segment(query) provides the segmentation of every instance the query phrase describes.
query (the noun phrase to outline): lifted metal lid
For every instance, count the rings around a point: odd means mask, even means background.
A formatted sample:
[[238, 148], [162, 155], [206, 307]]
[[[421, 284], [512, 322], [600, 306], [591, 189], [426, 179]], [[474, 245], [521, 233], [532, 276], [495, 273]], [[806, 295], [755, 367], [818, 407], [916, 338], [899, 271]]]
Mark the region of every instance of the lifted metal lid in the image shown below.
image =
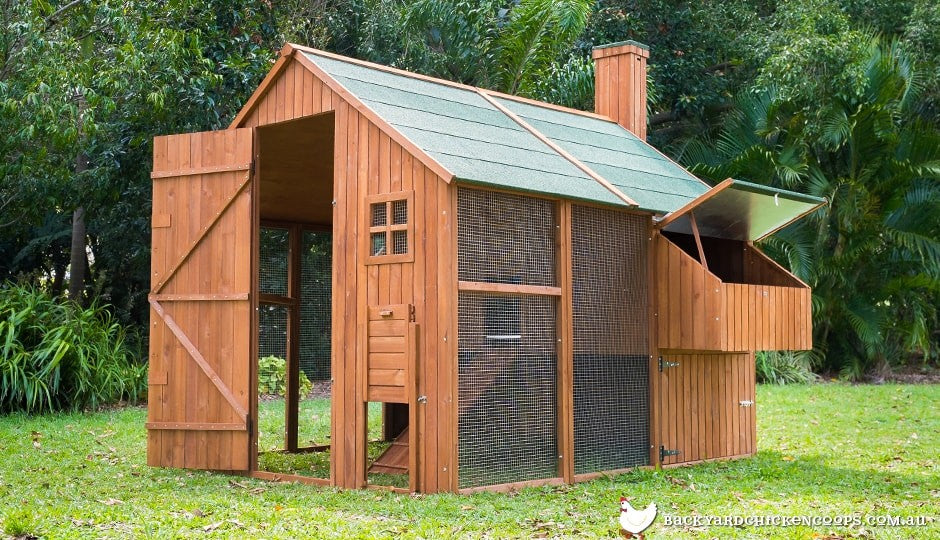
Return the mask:
[[728, 178], [677, 210], [666, 215], [657, 223], [657, 227], [670, 232], [694, 234], [690, 217], [693, 213], [700, 236], [749, 241], [758, 241], [827, 203], [826, 199]]

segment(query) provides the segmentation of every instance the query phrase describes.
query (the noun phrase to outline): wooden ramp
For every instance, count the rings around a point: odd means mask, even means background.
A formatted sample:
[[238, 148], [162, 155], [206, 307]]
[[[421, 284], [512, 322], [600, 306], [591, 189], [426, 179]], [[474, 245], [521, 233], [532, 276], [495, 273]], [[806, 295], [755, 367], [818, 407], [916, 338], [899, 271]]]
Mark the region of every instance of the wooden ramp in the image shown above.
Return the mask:
[[409, 450], [408, 439], [409, 429], [407, 426], [394, 440], [391, 444], [373, 463], [368, 470], [369, 473], [387, 474], [409, 474]]

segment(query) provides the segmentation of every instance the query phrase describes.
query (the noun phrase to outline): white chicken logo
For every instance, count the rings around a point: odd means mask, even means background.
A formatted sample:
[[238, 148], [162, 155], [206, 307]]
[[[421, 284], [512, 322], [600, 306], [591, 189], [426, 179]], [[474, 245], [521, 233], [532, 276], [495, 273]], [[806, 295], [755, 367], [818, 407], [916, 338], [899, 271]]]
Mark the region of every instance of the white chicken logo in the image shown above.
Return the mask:
[[642, 510], [637, 510], [632, 507], [626, 497], [621, 497], [620, 502], [621, 514], [620, 512], [619, 522], [622, 528], [621, 533], [625, 538], [632, 538], [636, 537], [642, 539], [646, 537], [641, 533], [652, 524], [656, 517], [657, 513], [657, 507], [655, 503], [650, 503], [646, 509]]

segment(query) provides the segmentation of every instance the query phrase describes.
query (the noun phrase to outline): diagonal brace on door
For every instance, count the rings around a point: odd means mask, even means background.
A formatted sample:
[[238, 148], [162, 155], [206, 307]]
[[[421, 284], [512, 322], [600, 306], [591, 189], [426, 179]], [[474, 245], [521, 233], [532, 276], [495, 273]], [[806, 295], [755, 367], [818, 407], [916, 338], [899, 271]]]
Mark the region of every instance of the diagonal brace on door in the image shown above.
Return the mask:
[[247, 411], [236, 399], [230, 390], [188, 337], [169, 314], [165, 312], [161, 304], [155, 300], [149, 300], [154, 310], [174, 335], [190, 356], [207, 376], [234, 410], [240, 419], [244, 422], [247, 430]]
[[152, 289], [151, 294], [158, 294], [166, 284], [184, 264], [199, 245], [238, 197], [250, 182], [250, 171], [245, 173], [245, 179], [217, 213], [201, 231], [193, 242], [180, 258], [162, 278], [158, 284]]

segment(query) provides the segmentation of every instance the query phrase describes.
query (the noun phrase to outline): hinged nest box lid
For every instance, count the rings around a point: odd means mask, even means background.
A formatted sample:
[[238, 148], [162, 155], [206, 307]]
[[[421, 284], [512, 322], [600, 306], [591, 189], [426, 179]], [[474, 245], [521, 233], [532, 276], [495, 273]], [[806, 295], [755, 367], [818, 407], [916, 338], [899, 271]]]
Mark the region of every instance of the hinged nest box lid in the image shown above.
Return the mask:
[[826, 199], [737, 180], [728, 178], [681, 208], [665, 216], [658, 222], [657, 227], [670, 232], [693, 234], [692, 217], [701, 236], [746, 241], [757, 241], [782, 228], [826, 203]]

